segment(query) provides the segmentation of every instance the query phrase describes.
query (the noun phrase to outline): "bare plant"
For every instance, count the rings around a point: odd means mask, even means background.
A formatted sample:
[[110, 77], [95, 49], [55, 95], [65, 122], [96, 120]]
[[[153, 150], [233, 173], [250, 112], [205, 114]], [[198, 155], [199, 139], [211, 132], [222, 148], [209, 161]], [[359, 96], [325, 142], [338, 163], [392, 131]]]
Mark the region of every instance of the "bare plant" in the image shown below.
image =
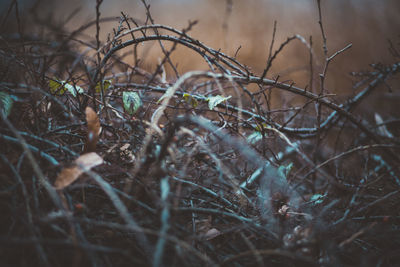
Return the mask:
[[[69, 266], [150, 265], [156, 266], [217, 265], [331, 266], [372, 264], [390, 266], [400, 262], [396, 255], [400, 176], [398, 152], [400, 148], [397, 129], [388, 126], [398, 124], [399, 120], [385, 121], [377, 113], [375, 126], [354, 111], [358, 105], [399, 73], [397, 46], [390, 42], [394, 62], [388, 65], [374, 64], [369, 72], [353, 73], [357, 93], [339, 103], [325, 86], [330, 64], [337, 57], [343, 57], [352, 44], [330, 54], [320, 1], [316, 1], [324, 55], [324, 63], [319, 82], [314, 81], [315, 42], [296, 34], [288, 38], [274, 51], [277, 23], [275, 23], [264, 71], [259, 75], [243, 64], [233, 57], [192, 37], [190, 32], [197, 22], [191, 22], [182, 30], [156, 23], [147, 2], [142, 0], [147, 19], [139, 21], [121, 12], [120, 18], [102, 18], [100, 12], [102, 1], [96, 2], [96, 19], [72, 32], [51, 22], [50, 16], [45, 24], [33, 8], [32, 30], [23, 29], [17, 1], [11, 1], [6, 18], [15, 9], [18, 36], [4, 33], [0, 37], [0, 98], [1, 102], [0, 155], [1, 180], [0, 261], [5, 265]], [[310, 57], [310, 86], [303, 88], [268, 76], [275, 59], [292, 42], [298, 40], [306, 47]], [[178, 47], [184, 47], [204, 60], [209, 69], [179, 73], [173, 55]], [[156, 42], [163, 56], [152, 72], [145, 67], [146, 55], [140, 47]], [[296, 99], [295, 105], [285, 101], [277, 110], [271, 107], [272, 92]], [[114, 20], [116, 27], [106, 40], [101, 40], [101, 23]], [[95, 26], [96, 37], [88, 40], [82, 31]], [[98, 160], [86, 169], [82, 161], [92, 157]], [[226, 21], [229, 16], [234, 1], [227, 1]], [[53, 186], [57, 175], [68, 182]]]

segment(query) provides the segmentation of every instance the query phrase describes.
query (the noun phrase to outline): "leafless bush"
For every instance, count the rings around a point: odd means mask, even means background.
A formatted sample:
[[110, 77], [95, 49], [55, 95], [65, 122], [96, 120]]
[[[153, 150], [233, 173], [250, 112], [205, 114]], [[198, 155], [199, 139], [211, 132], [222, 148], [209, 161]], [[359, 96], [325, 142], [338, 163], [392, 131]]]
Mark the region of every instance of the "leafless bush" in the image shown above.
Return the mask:
[[[316, 56], [312, 39], [295, 34], [279, 45], [275, 44], [275, 27], [264, 71], [258, 75], [238, 60], [189, 36], [197, 21], [190, 22], [183, 30], [155, 23], [146, 0], [142, 0], [147, 17], [146, 21], [138, 21], [121, 12], [120, 18], [102, 18], [100, 12], [101, 0], [96, 0], [96, 20], [71, 32], [59, 24], [51, 24], [52, 18], [41, 19], [34, 8], [29, 30], [23, 30], [21, 17], [16, 16], [15, 29], [1, 35], [0, 43], [1, 133], [1, 185], [0, 256], [3, 265], [77, 266], [140, 265], [263, 265], [285, 266], [396, 265], [399, 261], [396, 255], [399, 195], [399, 146], [397, 120], [384, 121], [376, 110], [374, 126], [354, 110], [397, 76], [400, 67], [398, 47], [392, 43], [393, 64], [372, 64], [368, 72], [354, 72], [354, 95], [342, 100], [328, 91], [325, 85], [333, 60], [344, 56], [351, 43], [336, 51], [328, 51], [320, 0], [316, 1], [324, 55], [322, 72], [318, 74], [313, 62]], [[293, 41], [305, 46], [309, 59], [309, 87], [301, 88], [294, 83], [268, 78], [275, 59]], [[54, 180], [81, 154], [88, 152], [88, 147], [97, 152], [105, 163], [92, 169], [79, 166], [86, 173], [72, 185], [54, 189]], [[209, 70], [194, 70], [180, 74], [172, 56], [178, 47], [182, 47], [202, 58]], [[163, 55], [152, 72], [144, 64], [147, 54], [139, 51], [147, 42], [157, 45]], [[85, 110], [88, 106], [96, 110], [102, 129], [98, 145], [90, 122], [85, 123]], [[101, 25], [107, 21], [114, 21], [115, 27], [106, 40], [100, 38]], [[83, 31], [95, 26], [96, 37], [89, 41]], [[17, 1], [12, 1], [7, 16], [16, 9]], [[127, 104], [125, 97], [129, 91], [133, 100]], [[6, 111], [10, 101], [14, 104], [11, 112]]]

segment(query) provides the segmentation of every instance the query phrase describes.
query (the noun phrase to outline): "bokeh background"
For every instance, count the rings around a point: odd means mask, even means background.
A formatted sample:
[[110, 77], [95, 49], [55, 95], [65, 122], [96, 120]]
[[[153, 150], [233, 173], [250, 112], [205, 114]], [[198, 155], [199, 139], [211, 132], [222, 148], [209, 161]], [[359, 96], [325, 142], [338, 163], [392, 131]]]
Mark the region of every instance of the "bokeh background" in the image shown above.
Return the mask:
[[[311, 35], [316, 56], [314, 60], [315, 74], [314, 82], [318, 83], [318, 73], [322, 72], [324, 62], [321, 33], [318, 22], [317, 0], [165, 0], [146, 0], [151, 6], [151, 13], [156, 23], [168, 25], [180, 29], [185, 28], [189, 22], [197, 19], [198, 23], [189, 34], [209, 46], [232, 56], [241, 47], [237, 55], [237, 59], [251, 68], [254, 73], [260, 74], [265, 66], [272, 37], [273, 27], [275, 20], [277, 25], [274, 51], [288, 37], [298, 33], [308, 41]], [[391, 64], [397, 61], [389, 51], [389, 40], [400, 49], [400, 0], [337, 0], [333, 1], [321, 0], [323, 21], [327, 39], [328, 54], [330, 55], [352, 42], [352, 48], [335, 58], [330, 66], [326, 83], [328, 90], [333, 93], [341, 94], [345, 97], [354, 93], [351, 87], [355, 80], [348, 74], [353, 71], [370, 71], [369, 63]], [[301, 87], [307, 86], [309, 82], [309, 53], [304, 45], [295, 40], [279, 54], [268, 77], [273, 78], [279, 75], [280, 81], [291, 80]], [[56, 22], [64, 23], [67, 18], [74, 14], [65, 26], [72, 30], [95, 18], [96, 0], [42, 1], [41, 13], [53, 15]], [[102, 17], [120, 17], [121, 11], [139, 21], [144, 21], [146, 17], [145, 8], [140, 0], [104, 0], [101, 6]], [[397, 112], [395, 106], [400, 100], [400, 94], [397, 89], [399, 83], [396, 79], [391, 84], [394, 88], [394, 93], [388, 93], [388, 90], [372, 96], [370, 101], [359, 108], [364, 112], [373, 114], [374, 110], [383, 108], [384, 117]], [[207, 68], [202, 58], [185, 48], [180, 47], [173, 53], [173, 61], [177, 64], [180, 72]], [[156, 41], [142, 46], [143, 68], [153, 69], [162, 55]], [[102, 24], [101, 35], [103, 40], [117, 25], [116, 21]], [[35, 1], [18, 1], [20, 9], [27, 13]], [[11, 1], [0, 1], [3, 14]], [[95, 28], [91, 27], [86, 33], [88, 37], [94, 37]]]

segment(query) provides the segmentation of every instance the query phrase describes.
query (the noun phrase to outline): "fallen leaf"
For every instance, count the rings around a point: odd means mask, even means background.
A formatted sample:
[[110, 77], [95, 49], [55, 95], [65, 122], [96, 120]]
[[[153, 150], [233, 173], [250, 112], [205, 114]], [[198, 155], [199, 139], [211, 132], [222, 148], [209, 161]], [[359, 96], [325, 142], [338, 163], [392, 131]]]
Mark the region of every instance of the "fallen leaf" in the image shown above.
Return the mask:
[[66, 187], [78, 179], [81, 174], [88, 171], [92, 168], [103, 163], [103, 159], [95, 152], [91, 152], [82, 155], [75, 160], [73, 166], [65, 168], [61, 171], [56, 180], [54, 185], [56, 189], [60, 190]]
[[103, 163], [103, 159], [96, 153], [95, 152], [91, 152], [82, 155], [75, 160], [75, 164], [83, 170], [84, 172], [89, 170], [94, 167]]
[[210, 240], [222, 234], [221, 233], [221, 232], [215, 228], [213, 228], [209, 230], [205, 233], [204, 238], [206, 240]]
[[86, 117], [88, 128], [87, 134], [87, 138], [84, 151], [85, 151], [85, 153], [89, 152], [93, 152], [96, 150], [96, 146], [99, 138], [99, 135], [101, 131], [100, 122], [98, 117], [95, 111], [90, 107], [86, 107], [85, 114], [86, 112]]
[[285, 205], [283, 205], [279, 208], [278, 212], [280, 215], [285, 216], [287, 213], [289, 209], [289, 206]]
[[127, 144], [125, 144], [121, 147], [120, 148], [120, 154], [121, 158], [128, 160], [128, 163], [131, 163], [135, 161], [135, 156], [132, 151], [132, 150], [129, 149], [130, 145], [128, 142]]

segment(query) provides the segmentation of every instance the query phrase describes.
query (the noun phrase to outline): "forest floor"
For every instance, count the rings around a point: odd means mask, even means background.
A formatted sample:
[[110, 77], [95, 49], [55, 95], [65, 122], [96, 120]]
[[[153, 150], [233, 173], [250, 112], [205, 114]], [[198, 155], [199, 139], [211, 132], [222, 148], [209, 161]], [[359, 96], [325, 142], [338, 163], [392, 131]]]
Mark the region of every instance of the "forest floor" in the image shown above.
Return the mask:
[[[72, 32], [53, 22], [53, 17], [42, 18], [32, 10], [28, 30], [23, 31], [20, 26], [25, 17], [14, 16], [15, 0], [2, 21], [3, 32], [0, 36], [0, 266], [7, 266], [269, 266], [398, 266], [400, 262], [400, 201], [399, 118], [382, 118], [379, 110], [374, 110], [375, 122], [365, 118], [356, 108], [374, 95], [398, 93], [400, 61], [400, 47], [389, 46], [394, 58], [392, 64], [371, 64], [368, 71], [352, 72], [353, 85], [350, 96], [333, 94], [324, 86], [330, 63], [350, 49], [349, 45], [338, 51], [324, 54], [322, 73], [315, 72], [313, 46], [300, 35], [291, 36], [281, 45], [272, 44], [264, 72], [258, 75], [236, 59], [191, 37], [189, 32], [197, 23], [192, 21], [182, 30], [153, 23], [149, 5], [144, 4], [148, 19], [143, 24], [124, 14], [114, 19], [115, 27], [106, 40], [100, 40], [98, 34], [105, 19], [100, 16], [98, 0], [96, 20]], [[303, 43], [310, 56], [310, 87], [300, 88], [292, 81], [284, 81], [268, 75], [276, 56], [295, 40]], [[172, 59], [173, 52], [181, 45], [200, 56], [208, 66], [208, 70], [196, 70], [180, 73]], [[142, 44], [151, 43], [159, 48], [163, 55], [151, 71], [146, 68]], [[96, 35], [90, 39], [83, 32], [91, 26]], [[321, 22], [321, 35], [325, 38]]]

